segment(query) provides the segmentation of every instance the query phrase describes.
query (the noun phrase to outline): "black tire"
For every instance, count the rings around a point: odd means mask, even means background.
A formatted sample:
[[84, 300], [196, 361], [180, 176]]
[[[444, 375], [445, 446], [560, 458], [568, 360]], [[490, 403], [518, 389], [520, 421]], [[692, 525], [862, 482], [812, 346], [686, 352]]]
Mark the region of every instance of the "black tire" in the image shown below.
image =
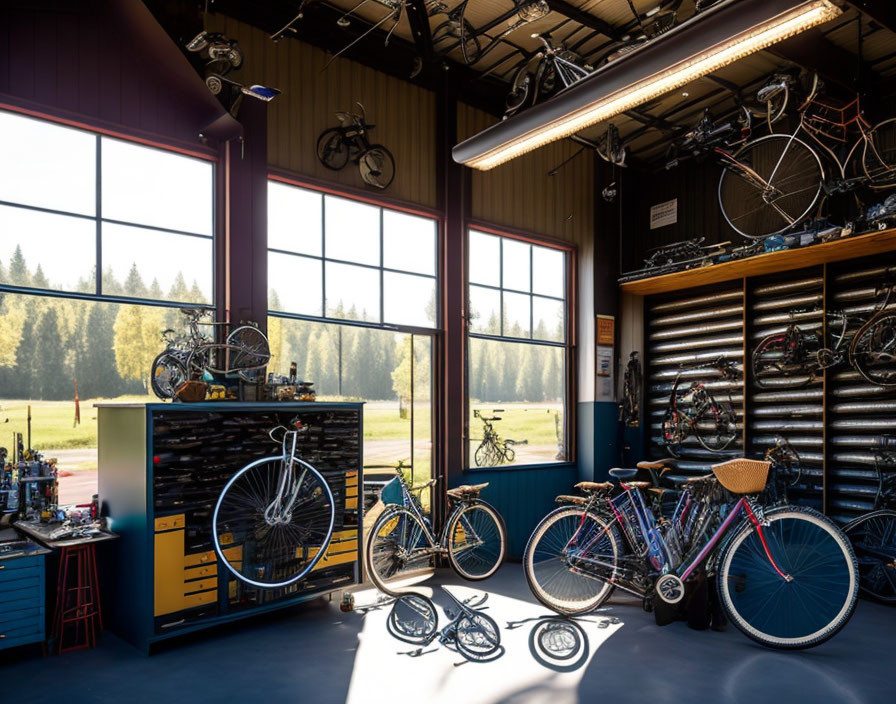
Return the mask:
[[167, 351], [164, 351], [156, 357], [152, 364], [150, 381], [152, 390], [159, 399], [169, 400], [173, 398], [178, 387], [187, 380], [187, 372], [185, 364], [179, 358]]
[[888, 189], [896, 185], [896, 118], [890, 118], [877, 124], [869, 134], [869, 142], [864, 144], [862, 154], [862, 169], [864, 173], [870, 180], [870, 187], [874, 189]]
[[[606, 528], [607, 522], [595, 512], [586, 512], [583, 508], [571, 506], [563, 506], [548, 513], [536, 527], [528, 540], [523, 559], [524, 570], [529, 588], [538, 601], [555, 612], [566, 615], [573, 615], [585, 613], [595, 610], [609, 599], [615, 587], [609, 582], [571, 572], [566, 566], [569, 575], [564, 575], [570, 588], [582, 592], [583, 598], [575, 600], [547, 593], [546, 584], [540, 583], [535, 566], [536, 556], [540, 550], [546, 555], [553, 553], [552, 547], [541, 548], [540, 544], [547, 532], [561, 520], [570, 522], [590, 519], [597, 526]], [[616, 535], [612, 530], [605, 533], [612, 556], [616, 560], [622, 551]], [[557, 564], [554, 570], [554, 576], [547, 579], [557, 591], [565, 591], [557, 584], [556, 575], [562, 574], [563, 565]], [[586, 585], [593, 584], [601, 584], [600, 589], [589, 598]]]
[[263, 371], [271, 357], [268, 338], [255, 325], [243, 325], [232, 331], [227, 338], [227, 344], [238, 348], [238, 351], [231, 351], [229, 369], [238, 372], [239, 376], [249, 383], [254, 382], [259, 376], [263, 376]]
[[[859, 587], [857, 562], [847, 536], [830, 520], [816, 511], [805, 507], [786, 506], [765, 512], [764, 534], [770, 550], [781, 562], [780, 568], [794, 578], [786, 583], [771, 570], [759, 538], [749, 522], [743, 522], [721, 551], [716, 568], [718, 597], [728, 617], [746, 636], [767, 647], [779, 649], [802, 649], [817, 646], [831, 638], [842, 629], [854, 613]], [[800, 622], [800, 617], [819, 609], [825, 608], [820, 618], [829, 620], [812, 632], [822, 621]], [[772, 609], [787, 615], [786, 623], [776, 617]], [[789, 553], [784, 545], [793, 540], [793, 550]]]
[[737, 422], [737, 417], [731, 403], [727, 401], [720, 401], [713, 399], [711, 403], [695, 420], [694, 424], [697, 440], [703, 448], [711, 452], [720, 452], [728, 448], [736, 438], [738, 433]]
[[[447, 531], [448, 547], [447, 555], [451, 567], [458, 575], [469, 581], [480, 581], [491, 577], [500, 567], [506, 555], [507, 537], [503, 518], [496, 509], [484, 501], [478, 499], [471, 502], [460, 511], [455, 514]], [[498, 553], [494, 556], [494, 550], [482, 549], [477, 553], [482, 569], [474, 571], [465, 554], [463, 559], [458, 559], [458, 554], [462, 552], [470, 553], [474, 548], [465, 547], [467, 543], [463, 520], [470, 523], [482, 520], [485, 515], [493, 522], [484, 521], [483, 527], [496, 533], [499, 541]], [[494, 541], [494, 534], [490, 539]]]
[[533, 81], [533, 77], [526, 62], [517, 72], [512, 83], [510, 91], [505, 100], [506, 109], [504, 114], [509, 117], [519, 111], [526, 103], [528, 99]]
[[[425, 527], [413, 513], [402, 506], [394, 505], [386, 508], [374, 524], [367, 539], [365, 554], [365, 568], [368, 576], [376, 587], [384, 593], [399, 596], [402, 592], [396, 590], [395, 584], [403, 580], [423, 575], [428, 577], [433, 568], [432, 559], [432, 547], [426, 535]], [[401, 564], [401, 547], [398, 543], [403, 539], [405, 543], [413, 541], [416, 546], [421, 539], [425, 540], [423, 547], [415, 557]], [[406, 532], [402, 534], [401, 520], [406, 522]]]
[[850, 363], [868, 383], [889, 388], [896, 387], [896, 313], [887, 313], [871, 319], [859, 328], [850, 344], [848, 356]]
[[343, 169], [348, 162], [349, 156], [349, 147], [340, 128], [330, 128], [321, 133], [318, 139], [316, 151], [318, 158], [322, 165], [331, 170], [337, 171]]
[[[844, 532], [850, 539], [858, 562], [860, 591], [871, 599], [891, 605], [896, 604], [896, 537], [896, 510], [882, 509], [864, 515], [852, 521], [843, 528]], [[888, 563], [880, 554], [882, 549], [889, 549], [894, 560]]]
[[375, 144], [359, 156], [358, 161], [359, 168], [362, 179], [366, 184], [379, 189], [386, 189], [393, 181], [395, 174], [395, 165], [393, 155], [383, 145]]

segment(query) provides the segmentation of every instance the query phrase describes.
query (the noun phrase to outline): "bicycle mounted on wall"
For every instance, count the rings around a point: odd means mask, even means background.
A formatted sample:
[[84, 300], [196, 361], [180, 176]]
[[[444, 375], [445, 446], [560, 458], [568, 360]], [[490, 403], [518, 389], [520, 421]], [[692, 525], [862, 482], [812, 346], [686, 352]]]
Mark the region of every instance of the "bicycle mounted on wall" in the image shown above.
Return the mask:
[[387, 148], [381, 144], [371, 144], [367, 135], [376, 126], [367, 123], [365, 107], [357, 101], [358, 113], [340, 111], [336, 113], [339, 126], [324, 130], [318, 138], [316, 151], [319, 161], [328, 169], [337, 171], [343, 169], [350, 160], [357, 165], [362, 179], [367, 184], [379, 189], [385, 189], [392, 183], [395, 173], [394, 158]]

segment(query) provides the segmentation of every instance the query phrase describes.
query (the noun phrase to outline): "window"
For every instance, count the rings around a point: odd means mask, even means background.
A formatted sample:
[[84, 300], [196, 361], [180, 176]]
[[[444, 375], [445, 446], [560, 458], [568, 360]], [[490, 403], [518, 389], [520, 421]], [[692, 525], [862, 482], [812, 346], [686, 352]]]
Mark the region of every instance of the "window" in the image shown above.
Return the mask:
[[[9, 448], [15, 432], [27, 439], [27, 415], [30, 407], [32, 447], [59, 460], [61, 503], [88, 502], [96, 489], [96, 400], [151, 401], [148, 380], [152, 360], [163, 348], [160, 330], [181, 325], [176, 303], [213, 304], [214, 165], [207, 161], [0, 110], [0, 402], [0, 419], [7, 434], [0, 444]], [[75, 424], [75, 384], [80, 398], [80, 424]]]
[[566, 384], [569, 355], [567, 340], [568, 316], [566, 272], [570, 253], [565, 250], [533, 244], [509, 237], [471, 230], [469, 234], [468, 261], [468, 355], [467, 368], [469, 412], [468, 461], [471, 467], [536, 464], [569, 460], [567, 439]]
[[[268, 334], [272, 348], [271, 371], [284, 375], [295, 362], [299, 378], [313, 382], [319, 400], [364, 401], [364, 453], [365, 477], [389, 476], [400, 461], [408, 479], [417, 483], [432, 476], [432, 410], [433, 330], [438, 324], [437, 271], [437, 220], [271, 180], [268, 187], [269, 303]], [[429, 506], [429, 496], [423, 496], [424, 506]]]

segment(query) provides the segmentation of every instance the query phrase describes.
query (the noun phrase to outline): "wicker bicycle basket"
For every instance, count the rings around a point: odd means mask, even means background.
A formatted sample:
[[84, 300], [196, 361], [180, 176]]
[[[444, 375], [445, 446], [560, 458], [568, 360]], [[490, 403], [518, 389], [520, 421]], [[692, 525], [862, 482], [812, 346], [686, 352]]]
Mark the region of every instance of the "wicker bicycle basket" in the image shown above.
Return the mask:
[[761, 492], [765, 488], [771, 462], [741, 458], [737, 458], [712, 466], [711, 468], [715, 477], [724, 488], [733, 493], [740, 494], [752, 494]]

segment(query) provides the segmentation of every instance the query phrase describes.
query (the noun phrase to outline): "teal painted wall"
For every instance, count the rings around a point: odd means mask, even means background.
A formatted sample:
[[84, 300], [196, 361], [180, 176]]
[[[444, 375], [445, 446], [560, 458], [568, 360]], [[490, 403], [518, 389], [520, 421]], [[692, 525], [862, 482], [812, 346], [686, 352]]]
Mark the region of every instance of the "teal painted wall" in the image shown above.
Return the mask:
[[559, 494], [570, 493], [578, 478], [576, 465], [566, 464], [555, 464], [517, 468], [467, 470], [457, 483], [471, 484], [488, 482], [489, 486], [482, 493], [482, 498], [496, 508], [504, 517], [508, 534], [508, 558], [521, 558], [528, 538], [537, 523], [555, 506], [554, 498]]

